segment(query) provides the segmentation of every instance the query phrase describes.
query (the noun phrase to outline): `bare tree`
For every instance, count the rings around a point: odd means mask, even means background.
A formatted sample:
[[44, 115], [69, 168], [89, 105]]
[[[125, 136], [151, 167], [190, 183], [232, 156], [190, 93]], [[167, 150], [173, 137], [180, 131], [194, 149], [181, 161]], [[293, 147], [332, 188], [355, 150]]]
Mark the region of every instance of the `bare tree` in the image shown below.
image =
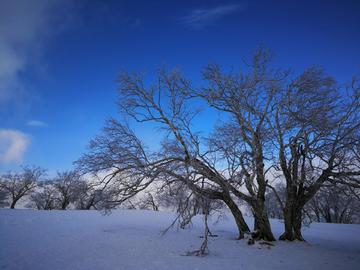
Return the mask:
[[[0, 208], [3, 208], [9, 206], [8, 198], [8, 194], [7, 193], [5, 189], [4, 191], [1, 187], [2, 185], [0, 182]], [[0, 181], [2, 181], [1, 178]]]
[[146, 191], [144, 197], [143, 195], [140, 199], [139, 205], [139, 209], [149, 209], [149, 208], [155, 211], [159, 211], [159, 202], [157, 202], [153, 195], [150, 191]]
[[39, 210], [52, 210], [57, 208], [56, 201], [57, 192], [56, 188], [52, 185], [52, 181], [50, 180], [44, 180], [46, 181], [39, 182], [38, 187], [39, 190], [29, 196], [29, 203], [24, 207], [31, 208], [36, 208]]
[[359, 165], [359, 153], [357, 149], [359, 142], [359, 100], [360, 92], [356, 77], [343, 90], [333, 78], [327, 75], [323, 67], [312, 65], [299, 76], [292, 79], [292, 70], [275, 69], [272, 64], [276, 55], [261, 44], [252, 54], [252, 58], [247, 64], [249, 68], [247, 72], [242, 71], [225, 73], [216, 62], [208, 65], [203, 73], [203, 77], [208, 80], [210, 86], [201, 88], [200, 92], [192, 94], [201, 97], [211, 106], [229, 115], [227, 121], [221, 123], [217, 130], [221, 134], [213, 139], [214, 151], [222, 154], [228, 164], [242, 168], [237, 179], [244, 179], [246, 188], [249, 194], [244, 194], [232, 186], [233, 182], [229, 187], [234, 194], [251, 205], [255, 218], [255, 227], [266, 232], [269, 226], [264, 209], [266, 187], [276, 190], [270, 186], [265, 177], [267, 171], [279, 169], [286, 182], [287, 192], [285, 205], [276, 194], [280, 207], [284, 212], [285, 232], [279, 239], [284, 240], [304, 240], [301, 234], [301, 226], [303, 207], [316, 193], [325, 182], [337, 182], [358, 185]]
[[85, 180], [80, 183], [79, 187], [79, 192], [75, 203], [76, 209], [85, 210], [95, 209], [98, 210], [110, 210], [116, 207], [113, 203], [113, 194], [116, 192], [109, 187], [110, 186], [101, 187], [94, 183]]
[[63, 172], [58, 172], [56, 177], [51, 180], [51, 184], [56, 190], [56, 202], [59, 203], [61, 210], [66, 210], [70, 203], [74, 203], [79, 197], [82, 190], [83, 184], [83, 180], [81, 175], [75, 171], [67, 171]]
[[192, 86], [180, 72], [179, 68], [169, 70], [163, 65], [156, 69], [158, 80], [158, 84], [152, 84], [146, 88], [143, 82], [143, 73], [135, 73], [129, 74], [123, 69], [117, 74], [118, 80], [119, 99], [117, 103], [119, 111], [125, 117], [130, 117], [140, 123], [147, 122], [153, 122], [164, 135], [160, 150], [152, 152], [144, 145], [130, 128], [126, 120], [120, 122], [112, 118], [108, 119], [101, 135], [92, 140], [89, 147], [89, 152], [76, 162], [77, 167], [84, 172], [110, 171], [103, 181], [107, 183], [114, 182], [118, 191], [118, 202], [120, 203], [142, 191], [155, 181], [168, 184], [179, 182], [184, 184], [194, 193], [202, 195], [212, 199], [222, 200], [232, 211], [239, 228], [239, 237], [244, 237], [244, 232], [249, 230], [238, 207], [232, 198], [229, 190], [223, 183], [222, 175], [218, 174], [214, 167], [216, 160], [212, 160], [212, 156], [206, 157], [200, 151], [201, 140], [199, 133], [192, 131], [192, 122], [202, 109], [192, 104], [188, 96], [188, 89]]
[[[154, 180], [159, 173], [156, 169], [157, 163], [152, 163], [148, 156], [147, 147], [136, 136], [129, 126], [128, 122], [124, 121], [122, 123], [110, 117], [106, 122], [101, 134], [95, 137], [90, 143], [88, 147], [88, 153], [84, 154], [79, 160], [74, 163], [80, 172], [92, 174], [97, 177], [99, 186], [106, 187], [110, 187], [112, 195], [112, 199], [107, 202], [113, 208], [146, 189]], [[104, 172], [105, 176], [101, 178], [96, 174], [100, 172]]]
[[[156, 68], [157, 82], [145, 87], [144, 82], [145, 72], [127, 72], [123, 69], [117, 74], [118, 96], [116, 104], [123, 120], [108, 119], [101, 133], [92, 140], [86, 153], [74, 164], [84, 173], [107, 172], [100, 184], [114, 187], [113, 204], [120, 204], [156, 183], [170, 188], [184, 187], [186, 203], [182, 213], [191, 205], [191, 198], [204, 198], [222, 201], [233, 214], [239, 231], [239, 238], [243, 238], [245, 232], [250, 231], [234, 198], [247, 202], [251, 207], [255, 217], [254, 228], [257, 233], [253, 236], [261, 239], [274, 240], [265, 206], [267, 193], [273, 192], [284, 214], [285, 231], [280, 240], [304, 240], [301, 234], [301, 221], [304, 207], [325, 182], [338, 183], [359, 186], [359, 102], [360, 92], [356, 78], [342, 90], [335, 80], [325, 73], [324, 67], [313, 65], [295, 78], [291, 69], [278, 69], [273, 66], [275, 54], [261, 43], [248, 62], [244, 59], [246, 69], [225, 73], [217, 62], [211, 63], [201, 72], [208, 85], [195, 88], [180, 72], [179, 68], [169, 70], [164, 64]], [[158, 150], [151, 150], [144, 144], [130, 127], [131, 120], [141, 123], [152, 123], [163, 137]], [[208, 106], [219, 112], [221, 118], [207, 137], [195, 130], [194, 124], [202, 106]], [[278, 172], [286, 184], [286, 201], [281, 200], [277, 187], [272, 187], [267, 178], [268, 173], [274, 171]]]
[[360, 91], [359, 86], [355, 86], [357, 79], [353, 79], [352, 84], [342, 89], [333, 78], [327, 75], [323, 67], [312, 65], [298, 77], [294, 79], [289, 83], [280, 100], [269, 123], [277, 142], [279, 154], [279, 166], [286, 181], [287, 191], [287, 201], [283, 206], [285, 217], [285, 232], [279, 239], [284, 240], [304, 240], [301, 234], [301, 217], [304, 206], [318, 191], [325, 182], [338, 182], [350, 184], [358, 184], [357, 178], [360, 174], [359, 165], [359, 155], [357, 151], [359, 140], [360, 122], [358, 117], [360, 105], [359, 101]]
[[1, 189], [7, 193], [11, 200], [10, 209], [14, 209], [17, 202], [22, 198], [32, 193], [37, 185], [40, 178], [45, 175], [46, 170], [40, 167], [32, 166], [34, 167], [26, 166], [22, 167], [23, 173], [9, 172], [1, 176], [2, 178], [1, 185]]
[[[236, 73], [232, 70], [226, 74], [217, 62], [209, 64], [202, 73], [204, 79], [208, 81], [208, 86], [193, 91], [192, 95], [200, 97], [210, 106], [222, 113], [226, 120], [219, 123], [213, 136], [209, 138], [212, 152], [224, 161], [227, 169], [226, 173], [231, 177], [224, 177], [223, 183], [233, 194], [249, 204], [252, 208], [255, 218], [254, 229], [258, 231], [259, 237], [269, 240], [276, 240], [272, 234], [269, 221], [264, 209], [267, 180], [265, 176], [267, 169], [265, 163], [272, 158], [272, 151], [264, 152], [272, 147], [272, 136], [270, 132], [271, 127], [268, 123], [268, 119], [272, 113], [278, 96], [291, 72], [290, 70], [275, 69], [270, 65], [274, 58], [274, 52], [267, 50], [261, 43], [257, 50], [253, 51], [251, 61], [244, 61], [248, 68], [247, 70], [240, 69]], [[240, 188], [244, 184], [248, 193], [243, 192]]]
[[285, 204], [287, 194], [286, 190], [286, 186], [281, 182], [276, 185], [274, 190], [276, 191], [274, 193], [273, 190], [268, 191], [265, 197], [266, 197], [266, 202], [264, 208], [264, 210], [271, 219], [279, 219], [283, 220], [284, 218], [284, 212], [282, 208], [280, 207], [279, 200], [284, 204]]
[[350, 187], [346, 185], [339, 185], [337, 186], [331, 185], [322, 187], [313, 198], [309, 201], [305, 207], [305, 211], [307, 212], [308, 216], [312, 217], [314, 221], [320, 222], [335, 223], [340, 223], [351, 224], [360, 222], [360, 208], [358, 199], [354, 195], [354, 190]]

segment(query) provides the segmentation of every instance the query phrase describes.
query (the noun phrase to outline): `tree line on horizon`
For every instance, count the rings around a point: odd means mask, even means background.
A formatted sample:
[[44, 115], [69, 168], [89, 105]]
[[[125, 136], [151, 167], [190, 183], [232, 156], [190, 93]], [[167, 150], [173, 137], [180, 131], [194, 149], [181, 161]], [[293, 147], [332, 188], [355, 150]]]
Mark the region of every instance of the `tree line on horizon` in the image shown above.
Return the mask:
[[[116, 209], [119, 205], [114, 199], [115, 190], [99, 187], [96, 182], [91, 181], [75, 171], [58, 172], [56, 177], [45, 180], [46, 170], [40, 167], [34, 167], [25, 166], [22, 173], [9, 172], [1, 176], [0, 187], [0, 208], [6, 208], [15, 209], [15, 205], [21, 200], [26, 202], [25, 208], [41, 210], [107, 210]], [[304, 208], [303, 217], [304, 223], [319, 222], [353, 224], [360, 224], [360, 218], [359, 195], [356, 189], [346, 185], [323, 186]], [[182, 212], [182, 203], [188, 195], [185, 190], [176, 194], [159, 193], [156, 189], [145, 192], [140, 196], [121, 204], [121, 209], [140, 209]], [[211, 200], [204, 196], [197, 198], [193, 196], [188, 202], [192, 207], [187, 210], [187, 219], [184, 212], [182, 224], [187, 224], [192, 216], [199, 214], [211, 214], [226, 209], [225, 205], [221, 201]], [[265, 197], [266, 203], [264, 209], [269, 218], [284, 220], [284, 214], [278, 203], [274, 193], [268, 192]], [[285, 201], [285, 186], [279, 183], [277, 187], [280, 192], [281, 199]], [[252, 216], [251, 208], [245, 208], [245, 215]], [[238, 205], [245, 205], [239, 199]]]
[[[56, 183], [69, 174], [93, 176], [88, 194], [102, 194], [98, 209], [116, 208], [142, 193], [141, 203], [158, 210], [161, 205], [172, 206], [179, 214], [177, 220], [182, 224], [187, 224], [196, 213], [208, 215], [211, 211], [223, 208], [229, 209], [237, 224], [240, 239], [250, 232], [255, 240], [275, 241], [268, 218], [279, 218], [284, 220], [284, 231], [279, 240], [304, 240], [300, 231], [305, 221], [352, 223], [359, 223], [360, 181], [360, 92], [358, 76], [354, 76], [349, 83], [341, 85], [320, 65], [312, 65], [296, 77], [292, 69], [276, 68], [274, 64], [276, 54], [261, 43], [257, 49], [251, 52], [251, 59], [243, 58], [244, 67], [226, 72], [217, 61], [207, 64], [200, 73], [205, 85], [195, 86], [181, 73], [179, 66], [171, 70], [163, 63], [156, 67], [156, 81], [146, 86], [144, 81], [145, 71], [128, 73], [124, 68], [119, 70], [116, 81], [118, 98], [115, 102], [119, 113], [119, 119], [109, 117], [100, 133], [90, 141], [86, 153], [74, 163], [77, 172], [58, 173], [58, 177], [40, 186], [43, 192], [57, 187]], [[141, 140], [131, 126], [133, 121], [139, 124], [152, 123], [162, 137], [158, 148], [152, 149]], [[205, 135], [196, 128], [202, 112], [208, 109], [216, 111], [219, 118], [208, 121], [212, 131]], [[254, 226], [252, 231], [243, 218], [243, 210], [240, 206], [245, 203], [254, 217]], [[1, 176], [1, 194], [8, 192], [5, 186], [12, 178], [6, 174]], [[202, 252], [208, 247], [204, 245]]]

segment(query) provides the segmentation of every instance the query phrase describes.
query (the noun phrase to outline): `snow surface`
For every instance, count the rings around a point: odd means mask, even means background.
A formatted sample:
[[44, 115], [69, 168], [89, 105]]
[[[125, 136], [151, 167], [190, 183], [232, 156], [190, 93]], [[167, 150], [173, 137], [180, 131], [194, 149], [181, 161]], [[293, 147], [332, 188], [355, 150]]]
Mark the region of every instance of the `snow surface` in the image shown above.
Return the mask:
[[[211, 232], [219, 236], [210, 239], [210, 254], [204, 257], [196, 256], [183, 256], [188, 251], [193, 251], [199, 248], [203, 240], [204, 226], [202, 216], [195, 216], [192, 229], [177, 230], [172, 228], [163, 238], [158, 234], [170, 225], [175, 217], [174, 213], [139, 210], [116, 210], [109, 216], [103, 216], [97, 211], [56, 211], [16, 210], [2, 209], [0, 213], [0, 269], [34, 269], [38, 270], [65, 269], [205, 269], [293, 269], [360, 269], [360, 225], [353, 225], [314, 223], [302, 233], [308, 243], [275, 241], [270, 249], [257, 243], [252, 246], [247, 246], [247, 240], [235, 240], [238, 234], [235, 223], [230, 214], [226, 223], [214, 224], [216, 218], [212, 217], [209, 223]], [[277, 238], [283, 233], [283, 224], [276, 220], [270, 220], [275, 237]], [[247, 223], [252, 226], [253, 218], [246, 218]]]

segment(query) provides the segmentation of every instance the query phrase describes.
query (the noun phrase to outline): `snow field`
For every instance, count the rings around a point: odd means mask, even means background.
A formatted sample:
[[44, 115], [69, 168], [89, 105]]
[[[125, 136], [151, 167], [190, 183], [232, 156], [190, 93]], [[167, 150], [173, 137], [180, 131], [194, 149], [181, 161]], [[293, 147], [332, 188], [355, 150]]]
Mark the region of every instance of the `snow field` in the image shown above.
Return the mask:
[[[308, 243], [275, 241], [270, 248], [257, 243], [252, 246], [247, 246], [247, 240], [234, 240], [238, 235], [234, 220], [228, 215], [229, 221], [215, 224], [216, 218], [212, 217], [209, 223], [211, 232], [219, 237], [210, 238], [210, 254], [204, 257], [196, 256], [183, 256], [188, 251], [198, 250], [203, 240], [204, 228], [203, 217], [195, 216], [192, 228], [182, 230], [170, 229], [164, 237], [160, 236], [161, 231], [167, 228], [175, 218], [174, 213], [139, 210], [116, 210], [109, 216], [103, 216], [97, 211], [79, 211], [73, 210], [59, 211], [17, 210], [2, 209], [0, 213], [0, 269], [8, 270], [15, 269], [39, 270], [62, 269], [221, 269], [316, 269], [360, 269], [360, 225], [314, 223], [302, 233]], [[277, 239], [283, 232], [283, 224], [276, 220], [270, 220], [274, 234]], [[253, 226], [253, 218], [246, 218], [249, 226]]]

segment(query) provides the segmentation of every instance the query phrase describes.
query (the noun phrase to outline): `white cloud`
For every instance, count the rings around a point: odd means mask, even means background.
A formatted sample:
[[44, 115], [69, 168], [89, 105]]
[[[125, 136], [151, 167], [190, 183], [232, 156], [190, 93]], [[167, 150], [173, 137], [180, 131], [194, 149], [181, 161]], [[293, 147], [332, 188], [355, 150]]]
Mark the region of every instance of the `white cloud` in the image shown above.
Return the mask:
[[41, 121], [35, 120], [31, 120], [27, 122], [26, 125], [31, 126], [38, 127], [42, 127], [46, 126], [46, 123], [45, 123]]
[[7, 164], [11, 162], [22, 163], [23, 156], [27, 149], [30, 145], [30, 137], [20, 131], [0, 129], [0, 163]]
[[69, 8], [72, 0], [34, 0], [30, 1], [18, 0], [1, 0], [0, 3], [0, 104], [11, 104], [15, 102], [28, 102], [31, 98], [32, 94], [28, 93], [28, 89], [19, 78], [19, 72], [26, 70], [32, 62], [41, 65], [44, 48], [47, 41], [64, 27], [64, 25], [69, 23], [68, 19], [65, 15], [63, 20], [60, 21], [59, 14], [63, 15], [65, 9]]
[[198, 29], [202, 29], [205, 26], [210, 24], [217, 19], [227, 14], [235, 11], [241, 8], [244, 8], [244, 5], [241, 5], [237, 4], [235, 5], [219, 6], [214, 8], [208, 9], [200, 9], [192, 10], [187, 16], [183, 17], [182, 22], [183, 23], [189, 25], [194, 28]]

